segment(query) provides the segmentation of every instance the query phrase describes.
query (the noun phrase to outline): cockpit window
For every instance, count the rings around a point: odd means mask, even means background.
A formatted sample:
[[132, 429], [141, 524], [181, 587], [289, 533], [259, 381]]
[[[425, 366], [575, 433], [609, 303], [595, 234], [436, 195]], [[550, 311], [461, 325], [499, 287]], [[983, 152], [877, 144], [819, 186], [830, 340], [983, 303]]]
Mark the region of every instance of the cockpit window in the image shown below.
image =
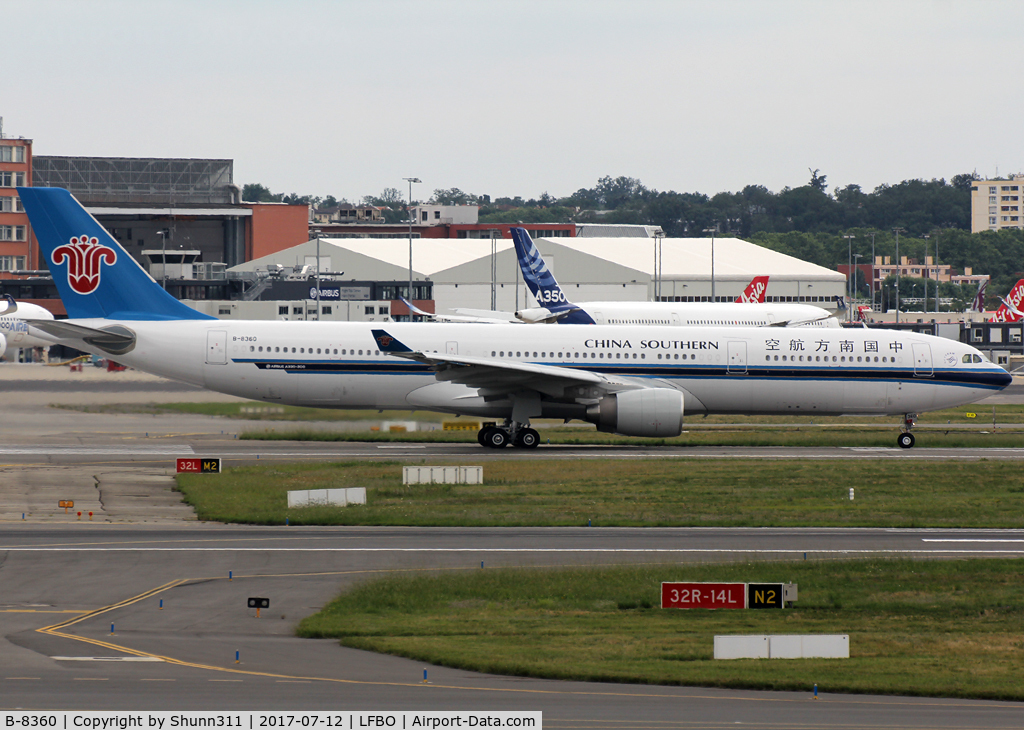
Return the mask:
[[977, 355], [973, 355], [972, 358], [974, 363], [979, 363], [983, 362], [983, 360], [981, 356]]
[[962, 359], [964, 363], [970, 363], [972, 360], [971, 354], [969, 353], [968, 353], [964, 355]]

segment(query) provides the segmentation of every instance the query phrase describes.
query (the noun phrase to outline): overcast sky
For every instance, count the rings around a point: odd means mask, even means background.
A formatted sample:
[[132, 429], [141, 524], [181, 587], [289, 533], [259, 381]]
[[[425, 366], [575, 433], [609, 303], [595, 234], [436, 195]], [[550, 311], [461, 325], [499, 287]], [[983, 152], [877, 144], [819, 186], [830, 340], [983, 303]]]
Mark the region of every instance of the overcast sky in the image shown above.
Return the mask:
[[0, 0], [5, 66], [0, 102], [5, 135], [32, 137], [36, 155], [232, 158], [236, 184], [259, 182], [278, 192], [346, 197], [353, 202], [392, 186], [407, 191], [403, 177], [419, 176], [413, 197], [426, 199], [436, 187], [499, 196], [568, 195], [605, 175], [634, 177], [656, 190], [714, 193], [759, 183], [774, 191], [807, 183], [812, 167], [827, 175], [828, 188], [855, 183], [866, 189], [911, 178], [946, 178], [975, 170], [984, 176], [1024, 171], [1022, 67], [1024, 4], [1021, 0], [834, 1], [476, 0], [288, 0], [106, 0]]

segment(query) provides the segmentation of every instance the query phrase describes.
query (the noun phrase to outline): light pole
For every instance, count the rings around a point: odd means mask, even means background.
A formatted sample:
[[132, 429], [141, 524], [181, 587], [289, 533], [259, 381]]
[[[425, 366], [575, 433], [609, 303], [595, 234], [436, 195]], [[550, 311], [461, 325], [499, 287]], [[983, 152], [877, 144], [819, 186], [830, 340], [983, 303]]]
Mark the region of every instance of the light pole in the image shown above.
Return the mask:
[[412, 203], [412, 187], [413, 183], [421, 183], [421, 179], [414, 177], [402, 178], [409, 183], [409, 202], [408, 206], [409, 222], [409, 269], [408, 300], [410, 305], [409, 316], [409, 322], [413, 321], [413, 315], [411, 307], [414, 299], [413, 290], [413, 245], [412, 232], [413, 214], [411, 205]]
[[876, 263], [875, 254], [875, 233], [874, 230], [871, 234], [872, 242], [871, 265], [871, 284], [870, 288], [871, 298], [871, 304], [872, 310], [874, 310], [875, 300], [875, 267]]
[[852, 240], [857, 236], [849, 234], [841, 236], [848, 241], [848, 251], [849, 255], [848, 272], [847, 303], [848, 321], [852, 319], [851, 307], [852, 305], [852, 275], [853, 273]]
[[899, 305], [899, 298], [900, 292], [899, 288], [900, 282], [900, 275], [901, 263], [899, 255], [899, 234], [906, 231], [901, 227], [895, 227], [891, 230], [896, 234], [895, 248], [896, 260], [896, 307], [896, 314], [895, 321], [898, 325], [900, 312]]
[[316, 268], [316, 290], [315, 294], [316, 308], [316, 320], [320, 321], [321, 305], [320, 299], [321, 295], [321, 273], [320, 240], [321, 230], [315, 228], [312, 232], [316, 237], [316, 257], [317, 261]]
[[491, 311], [496, 311], [496, 241], [495, 234], [499, 232], [492, 228], [490, 232], [491, 244]]
[[167, 268], [166, 254], [167, 238], [170, 234], [170, 229], [165, 228], [157, 231], [156, 234], [162, 238], [162, 285], [164, 290], [166, 291]]
[[854, 263], [852, 268], [853, 284], [853, 294], [851, 297], [851, 307], [853, 299], [856, 297], [856, 274], [858, 270], [859, 264], [859, 259], [864, 256], [861, 254], [853, 254]]
[[655, 233], [654, 266], [654, 301], [660, 301], [661, 279], [661, 254], [662, 238], [663, 234], [659, 233]]

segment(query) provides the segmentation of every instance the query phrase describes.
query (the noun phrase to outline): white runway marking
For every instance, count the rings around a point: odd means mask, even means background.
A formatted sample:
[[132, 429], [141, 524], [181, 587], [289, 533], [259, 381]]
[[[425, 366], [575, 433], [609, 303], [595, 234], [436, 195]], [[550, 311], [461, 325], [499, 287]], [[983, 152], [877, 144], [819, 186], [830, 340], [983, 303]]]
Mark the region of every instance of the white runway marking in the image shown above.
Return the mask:
[[412, 553], [570, 553], [574, 554], [641, 553], [660, 554], [679, 553], [774, 554], [796, 554], [801, 553], [824, 554], [1023, 554], [1024, 549], [881, 549], [820, 549], [801, 547], [784, 549], [668, 548], [410, 548], [357, 548], [291, 547], [287, 548], [265, 547], [258, 548], [208, 547], [167, 547], [163, 548], [141, 547], [114, 547], [108, 548], [86, 547], [10, 547], [0, 546], [0, 551], [9, 552], [298, 552], [343, 553]]
[[967, 542], [974, 543], [1024, 543], [1024, 539], [994, 539], [946, 538], [923, 538], [922, 542], [946, 542], [963, 543]]
[[109, 447], [20, 447], [14, 446], [0, 447], [0, 455], [145, 455], [170, 455], [179, 456], [194, 455], [194, 450], [189, 445], [154, 445], [134, 447], [129, 446]]

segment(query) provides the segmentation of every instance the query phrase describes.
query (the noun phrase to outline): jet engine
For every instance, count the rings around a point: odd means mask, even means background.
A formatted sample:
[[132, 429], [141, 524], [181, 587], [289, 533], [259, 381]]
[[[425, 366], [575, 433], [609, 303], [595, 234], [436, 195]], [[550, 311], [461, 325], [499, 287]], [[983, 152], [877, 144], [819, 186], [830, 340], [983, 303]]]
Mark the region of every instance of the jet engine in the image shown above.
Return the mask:
[[682, 392], [667, 388], [652, 388], [620, 392], [602, 398], [598, 404], [587, 407], [587, 420], [597, 424], [598, 430], [632, 436], [657, 437], [673, 437], [681, 434], [684, 413]]

